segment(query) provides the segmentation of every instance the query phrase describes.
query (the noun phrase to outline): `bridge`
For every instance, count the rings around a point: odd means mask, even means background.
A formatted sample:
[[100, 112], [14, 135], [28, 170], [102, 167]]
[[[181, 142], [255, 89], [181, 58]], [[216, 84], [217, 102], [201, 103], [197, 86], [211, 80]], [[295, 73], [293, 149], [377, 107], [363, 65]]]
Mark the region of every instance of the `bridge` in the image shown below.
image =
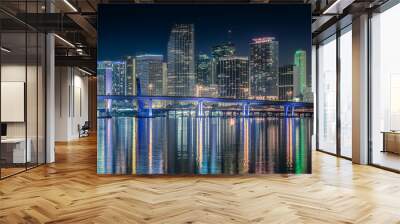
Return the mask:
[[197, 103], [197, 116], [203, 116], [203, 103], [225, 103], [242, 104], [244, 116], [249, 116], [250, 108], [251, 105], [268, 106], [276, 106], [283, 107], [284, 113], [286, 115], [293, 114], [295, 109], [298, 108], [310, 109], [313, 108], [313, 103], [305, 102], [288, 101], [272, 100], [248, 99], [222, 98], [224, 97], [207, 97], [185, 96], [160, 96], [128, 95], [97, 95], [99, 101], [106, 100], [137, 100], [139, 103], [139, 110], [144, 109], [144, 102], [148, 103], [147, 115], [152, 117], [152, 101], [164, 101], [187, 102], [193, 102]]

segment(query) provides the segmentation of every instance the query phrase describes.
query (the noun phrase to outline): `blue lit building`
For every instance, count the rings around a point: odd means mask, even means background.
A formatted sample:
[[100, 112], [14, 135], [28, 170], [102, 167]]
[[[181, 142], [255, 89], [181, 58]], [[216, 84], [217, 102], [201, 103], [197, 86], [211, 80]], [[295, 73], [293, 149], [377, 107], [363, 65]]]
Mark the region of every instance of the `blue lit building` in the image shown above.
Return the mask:
[[163, 95], [163, 55], [145, 54], [136, 56], [136, 75], [139, 80], [141, 88], [142, 95]]

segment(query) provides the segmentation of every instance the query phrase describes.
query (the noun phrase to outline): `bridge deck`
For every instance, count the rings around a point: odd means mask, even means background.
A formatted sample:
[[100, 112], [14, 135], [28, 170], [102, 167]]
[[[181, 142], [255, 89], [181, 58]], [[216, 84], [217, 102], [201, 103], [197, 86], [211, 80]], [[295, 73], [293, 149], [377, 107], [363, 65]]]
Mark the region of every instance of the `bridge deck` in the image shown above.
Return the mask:
[[206, 97], [182, 96], [143, 96], [111, 95], [98, 95], [98, 100], [103, 100], [107, 99], [116, 100], [141, 100], [146, 101], [150, 100], [171, 101], [199, 102], [205, 102], [228, 103], [239, 103], [243, 104], [262, 105], [280, 106], [299, 107], [312, 108], [314, 103], [306, 102], [287, 101], [273, 100], [269, 100], [247, 99], [221, 98]]

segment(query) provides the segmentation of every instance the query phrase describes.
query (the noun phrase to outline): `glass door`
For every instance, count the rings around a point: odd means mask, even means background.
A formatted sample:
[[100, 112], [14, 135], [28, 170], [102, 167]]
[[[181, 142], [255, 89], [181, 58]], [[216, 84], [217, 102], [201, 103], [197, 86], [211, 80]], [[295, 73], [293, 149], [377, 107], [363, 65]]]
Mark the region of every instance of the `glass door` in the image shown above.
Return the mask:
[[336, 36], [335, 34], [319, 45], [317, 54], [318, 72], [318, 87], [317, 112], [318, 116], [317, 127], [318, 132], [317, 149], [323, 151], [334, 154], [336, 154], [337, 146], [337, 138], [336, 107], [336, 103], [337, 89], [336, 85], [337, 81], [336, 79], [337, 75], [336, 62], [337, 61], [336, 54], [337, 51], [336, 46]]

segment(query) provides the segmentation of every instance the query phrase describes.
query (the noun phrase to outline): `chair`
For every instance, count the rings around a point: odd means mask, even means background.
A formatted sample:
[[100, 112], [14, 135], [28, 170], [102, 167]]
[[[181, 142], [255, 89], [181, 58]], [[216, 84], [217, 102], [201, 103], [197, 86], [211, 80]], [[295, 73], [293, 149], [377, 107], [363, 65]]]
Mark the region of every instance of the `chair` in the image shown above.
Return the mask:
[[89, 121], [85, 121], [85, 122], [82, 126], [78, 125], [79, 138], [84, 137], [88, 137], [89, 135], [90, 125]]

